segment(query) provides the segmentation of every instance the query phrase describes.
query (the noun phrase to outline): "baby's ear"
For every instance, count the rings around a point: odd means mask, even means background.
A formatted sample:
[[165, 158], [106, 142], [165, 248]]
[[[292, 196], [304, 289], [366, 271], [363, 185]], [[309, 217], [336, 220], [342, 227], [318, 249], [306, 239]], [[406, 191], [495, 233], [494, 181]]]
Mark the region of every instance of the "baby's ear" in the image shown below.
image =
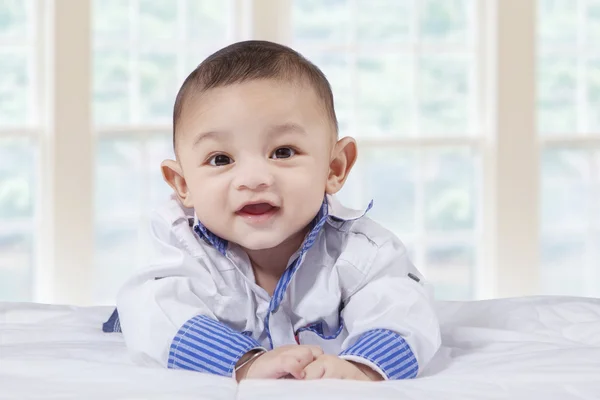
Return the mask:
[[326, 189], [326, 194], [335, 194], [342, 188], [357, 158], [357, 145], [355, 140], [351, 137], [346, 137], [339, 140], [334, 147], [330, 164], [329, 175], [327, 180]]
[[193, 206], [193, 202], [179, 162], [172, 160], [164, 160], [161, 164], [161, 168], [164, 179], [175, 192], [181, 202], [185, 207], [192, 208]]

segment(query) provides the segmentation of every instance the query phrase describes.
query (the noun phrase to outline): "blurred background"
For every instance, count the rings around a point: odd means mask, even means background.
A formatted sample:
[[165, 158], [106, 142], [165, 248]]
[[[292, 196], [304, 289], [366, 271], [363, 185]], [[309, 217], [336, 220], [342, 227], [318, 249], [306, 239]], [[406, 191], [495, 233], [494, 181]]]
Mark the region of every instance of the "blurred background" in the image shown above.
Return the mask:
[[210, 53], [234, 41], [251, 38], [269, 39], [293, 46], [320, 67], [332, 83], [341, 133], [359, 139], [359, 162], [341, 196], [347, 206], [362, 207], [374, 198], [371, 216], [393, 230], [408, 245], [414, 262], [436, 287], [436, 298], [458, 300], [537, 294], [600, 296], [600, 4], [598, 0], [41, 0], [0, 0], [0, 300], [112, 305], [119, 287], [138, 265], [149, 247], [142, 233], [150, 211], [171, 193], [160, 176], [159, 162], [171, 156], [171, 113], [175, 94], [186, 75]]

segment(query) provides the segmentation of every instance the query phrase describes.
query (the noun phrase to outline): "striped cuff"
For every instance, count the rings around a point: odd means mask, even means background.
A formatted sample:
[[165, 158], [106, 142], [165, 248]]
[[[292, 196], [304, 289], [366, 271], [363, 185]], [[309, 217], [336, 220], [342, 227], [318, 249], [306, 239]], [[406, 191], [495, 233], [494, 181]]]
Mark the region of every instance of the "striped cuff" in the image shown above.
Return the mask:
[[356, 358], [364, 360], [377, 367], [378, 372], [382, 373], [387, 379], [392, 380], [407, 379], [416, 377], [418, 372], [418, 364], [415, 356], [411, 349], [402, 336], [388, 330], [380, 329], [374, 329], [366, 332], [350, 347], [340, 353], [340, 357], [358, 361]]
[[261, 347], [259, 343], [251, 337], [235, 331], [223, 324], [205, 316], [199, 315], [189, 320], [180, 328], [171, 345], [168, 362], [168, 368], [190, 370], [209, 373], [224, 376], [232, 376], [236, 364], [242, 356], [251, 350]]

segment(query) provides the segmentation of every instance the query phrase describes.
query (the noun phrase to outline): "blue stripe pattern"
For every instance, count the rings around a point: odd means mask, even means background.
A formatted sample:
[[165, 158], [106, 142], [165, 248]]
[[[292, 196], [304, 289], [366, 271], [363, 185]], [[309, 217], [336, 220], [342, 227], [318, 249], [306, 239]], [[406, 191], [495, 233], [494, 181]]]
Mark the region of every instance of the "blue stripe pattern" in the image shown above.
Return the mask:
[[322, 338], [326, 340], [331, 340], [335, 339], [340, 335], [344, 328], [344, 323], [342, 318], [340, 317], [339, 325], [338, 329], [334, 333], [330, 335], [326, 335], [323, 330], [323, 322], [320, 322], [303, 327], [297, 330], [296, 334], [305, 331], [310, 331], [316, 334]]
[[418, 363], [414, 354], [404, 338], [396, 333], [385, 329], [375, 329], [366, 332], [352, 346], [340, 353], [340, 356], [347, 355], [355, 356], [363, 358], [378, 366], [390, 380], [395, 380], [415, 378], [418, 372]]
[[117, 309], [115, 308], [107, 321], [103, 323], [102, 330], [106, 333], [121, 333], [121, 328], [120, 321]]
[[223, 324], [205, 316], [199, 315], [190, 319], [180, 328], [171, 345], [167, 368], [190, 370], [209, 373], [222, 376], [232, 376], [236, 364], [243, 355], [250, 351], [261, 347], [259, 343], [250, 336], [237, 332]]
[[219, 251], [222, 255], [226, 255], [226, 253], [228, 246], [228, 241], [219, 237], [207, 229], [203, 224], [196, 220], [196, 224], [194, 226], [194, 231], [199, 237], [203, 239], [209, 244]]

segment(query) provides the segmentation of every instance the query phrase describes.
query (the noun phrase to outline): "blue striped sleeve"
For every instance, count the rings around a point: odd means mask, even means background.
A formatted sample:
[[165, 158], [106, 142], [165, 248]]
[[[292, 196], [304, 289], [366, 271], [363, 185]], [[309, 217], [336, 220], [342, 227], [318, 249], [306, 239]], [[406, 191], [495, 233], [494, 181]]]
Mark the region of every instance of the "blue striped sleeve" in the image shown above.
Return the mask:
[[352, 360], [357, 358], [365, 360], [377, 367], [389, 380], [407, 379], [416, 377], [418, 372], [418, 364], [415, 356], [411, 349], [402, 336], [394, 332], [383, 329], [375, 329], [362, 334], [358, 340], [351, 346], [340, 353], [340, 357]]
[[206, 316], [198, 315], [186, 322], [178, 331], [170, 347], [168, 363], [168, 368], [190, 370], [209, 373], [224, 376], [232, 376], [236, 364], [243, 355], [254, 349], [261, 348], [260, 344], [251, 337], [235, 331], [225, 325]]

